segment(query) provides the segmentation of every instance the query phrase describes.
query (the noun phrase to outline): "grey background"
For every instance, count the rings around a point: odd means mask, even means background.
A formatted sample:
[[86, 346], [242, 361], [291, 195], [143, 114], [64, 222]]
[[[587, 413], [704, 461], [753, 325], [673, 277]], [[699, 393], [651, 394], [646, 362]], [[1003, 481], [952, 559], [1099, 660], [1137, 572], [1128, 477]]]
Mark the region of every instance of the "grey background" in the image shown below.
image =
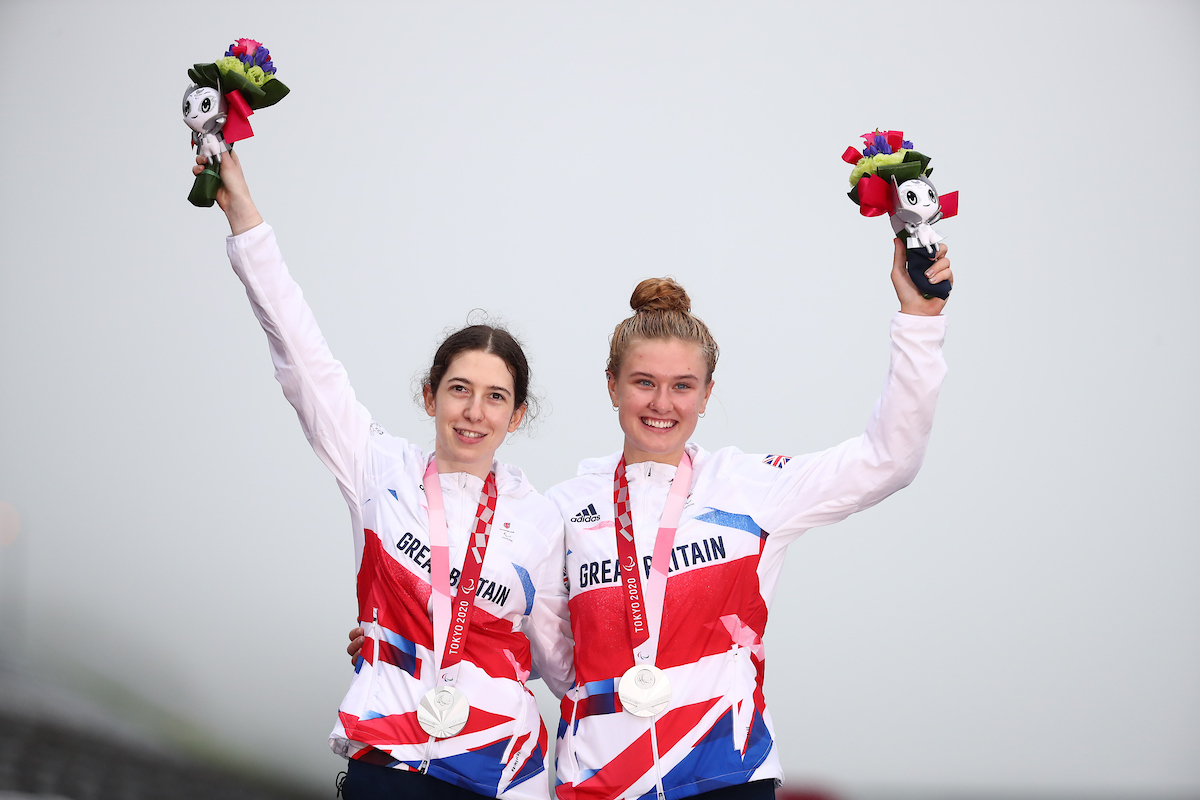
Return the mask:
[[1200, 794], [1200, 600], [1195, 400], [1198, 349], [1195, 209], [1200, 13], [1197, 3], [813, 4], [779, 2], [324, 4], [5, 3], [0, 6], [0, 497], [21, 517], [0, 539], [0, 649], [40, 670], [81, 673], [182, 719], [226, 753], [322, 788], [340, 766], [324, 744], [351, 670], [341, 649], [355, 612], [346, 508], [332, 480], [310, 451], [272, 376], [265, 342], [224, 256], [224, 217], [186, 204], [191, 160], [178, 106], [190, 63], [215, 59], [239, 35], [265, 41], [293, 95], [252, 117], [256, 137], [238, 145], [256, 199], [361, 398], [390, 432], [428, 443], [433, 430], [412, 401], [412, 382], [445, 328], [462, 324], [474, 307], [507, 319], [527, 343], [548, 413], [500, 452], [544, 488], [571, 475], [578, 459], [617, 450], [621, 439], [602, 387], [606, 340], [638, 278], [674, 274], [722, 346], [714, 403], [695, 438], [707, 447], [790, 454], [824, 448], [860, 431], [886, 368], [891, 232], [850, 205], [843, 149], [872, 127], [901, 129], [933, 159], [939, 191], [962, 191], [962, 216], [942, 223], [957, 275], [946, 355], [951, 366], [925, 468], [911, 489], [832, 529], [811, 532], [793, 547], [768, 630], [767, 688], [790, 781], [872, 790]]

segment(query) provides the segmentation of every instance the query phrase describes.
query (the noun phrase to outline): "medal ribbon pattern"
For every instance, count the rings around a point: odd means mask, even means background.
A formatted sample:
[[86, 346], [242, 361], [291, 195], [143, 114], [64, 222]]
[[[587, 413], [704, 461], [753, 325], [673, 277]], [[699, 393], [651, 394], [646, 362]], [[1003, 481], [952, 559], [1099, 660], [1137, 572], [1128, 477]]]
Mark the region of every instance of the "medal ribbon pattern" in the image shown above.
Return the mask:
[[614, 495], [616, 540], [626, 604], [628, 625], [635, 664], [655, 664], [660, 634], [668, 567], [675, 534], [691, 484], [692, 464], [689, 455], [685, 452], [678, 466], [663, 513], [655, 541], [649, 576], [644, 595], [634, 535], [629, 499], [629, 489], [624, 455], [620, 460], [614, 474]]
[[437, 685], [452, 685], [456, 678], [469, 633], [476, 592], [498, 500], [498, 493], [494, 472], [488, 474], [481, 492], [474, 528], [468, 539], [468, 547], [455, 595], [451, 599], [447, 524], [436, 459], [431, 458], [423, 479], [428, 502], [431, 555], [431, 574], [435, 661], [441, 664]]

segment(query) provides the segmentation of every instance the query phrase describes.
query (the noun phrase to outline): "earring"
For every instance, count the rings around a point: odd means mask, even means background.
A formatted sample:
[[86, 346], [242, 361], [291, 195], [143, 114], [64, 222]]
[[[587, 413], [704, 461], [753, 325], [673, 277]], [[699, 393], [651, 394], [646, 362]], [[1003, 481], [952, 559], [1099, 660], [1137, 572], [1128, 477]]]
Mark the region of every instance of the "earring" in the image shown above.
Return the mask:
[[619, 406], [615, 405], [613, 407], [612, 405], [612, 410], [617, 411], [619, 411]]
[[705, 413], [707, 412], [701, 412], [698, 414], [699, 418], [703, 419], [705, 417]]

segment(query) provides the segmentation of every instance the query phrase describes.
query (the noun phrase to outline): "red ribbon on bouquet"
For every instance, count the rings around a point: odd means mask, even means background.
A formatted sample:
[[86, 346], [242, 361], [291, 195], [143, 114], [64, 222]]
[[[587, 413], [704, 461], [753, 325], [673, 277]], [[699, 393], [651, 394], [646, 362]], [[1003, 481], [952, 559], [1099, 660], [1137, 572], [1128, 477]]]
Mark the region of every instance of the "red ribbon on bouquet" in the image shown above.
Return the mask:
[[231, 143], [252, 137], [254, 133], [249, 122], [248, 117], [254, 113], [240, 91], [233, 90], [225, 94], [228, 104], [227, 119], [223, 128], [223, 135], [226, 143]]
[[959, 202], [959, 193], [956, 189], [956, 191], [939, 196], [939, 202], [942, 213], [942, 219], [948, 218], [957, 215]]
[[895, 209], [894, 205], [893, 190], [890, 182], [875, 175], [868, 174], [861, 177], [857, 185], [857, 190], [860, 212], [862, 216], [871, 217], [894, 213]]

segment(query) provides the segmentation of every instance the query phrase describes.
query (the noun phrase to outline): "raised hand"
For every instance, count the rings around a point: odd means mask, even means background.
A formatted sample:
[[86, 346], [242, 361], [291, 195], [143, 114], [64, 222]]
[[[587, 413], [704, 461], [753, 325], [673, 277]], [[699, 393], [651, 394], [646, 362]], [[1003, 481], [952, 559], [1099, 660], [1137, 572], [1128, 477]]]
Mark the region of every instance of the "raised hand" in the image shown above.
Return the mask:
[[[222, 160], [220, 173], [221, 185], [216, 194], [216, 202], [225, 213], [229, 222], [232, 234], [236, 235], [254, 228], [263, 221], [252, 200], [238, 157], [231, 149]], [[208, 162], [203, 156], [197, 154], [196, 165], [192, 168], [193, 174], [198, 175], [203, 171]]]
[[[913, 283], [907, 272], [907, 251], [904, 243], [899, 239], [894, 239], [894, 259], [891, 277], [903, 313], [928, 316], [935, 316], [940, 314], [947, 301], [937, 297], [925, 298]], [[953, 283], [953, 276], [947, 256], [948, 248], [943, 244], [938, 247], [937, 258], [925, 273], [931, 284], [937, 284], [945, 281]]]

